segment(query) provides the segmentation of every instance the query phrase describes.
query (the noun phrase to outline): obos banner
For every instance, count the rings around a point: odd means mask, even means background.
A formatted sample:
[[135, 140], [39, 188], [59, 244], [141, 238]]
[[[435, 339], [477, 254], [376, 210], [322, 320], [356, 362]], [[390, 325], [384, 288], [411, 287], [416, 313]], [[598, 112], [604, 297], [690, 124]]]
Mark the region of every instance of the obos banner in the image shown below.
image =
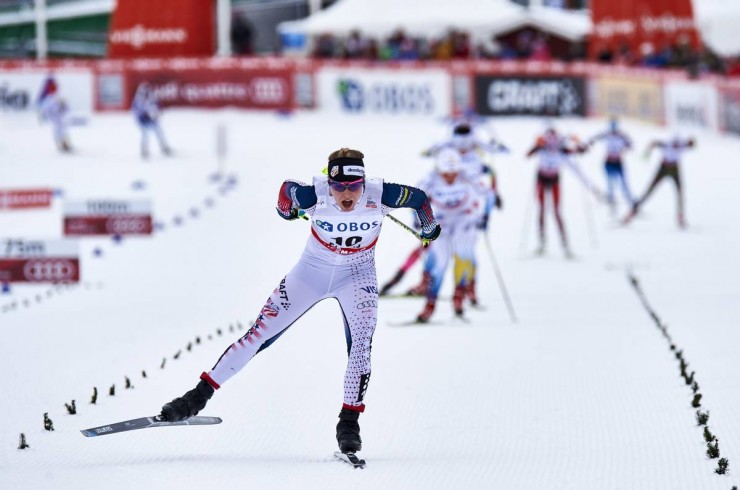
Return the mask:
[[381, 69], [377, 70], [355, 69], [339, 69], [331, 67], [320, 69], [317, 76], [318, 84], [318, 105], [322, 111], [333, 113], [444, 117], [450, 113], [451, 105], [450, 75], [445, 70], [427, 69], [399, 71]]
[[79, 282], [80, 277], [78, 242], [65, 240], [37, 240], [15, 239], [0, 239], [0, 282], [6, 283], [17, 282], [50, 283], [64, 283]]
[[585, 79], [577, 77], [540, 77], [481, 75], [475, 77], [475, 90], [476, 112], [483, 115], [525, 115], [566, 116], [573, 115], [586, 116], [586, 106]]
[[234, 68], [204, 70], [198, 69], [144, 71], [134, 71], [129, 74], [128, 93], [128, 101], [132, 99], [138, 85], [143, 81], [149, 81], [160, 103], [164, 106], [204, 107], [215, 108], [230, 106], [255, 109], [288, 109], [293, 107], [292, 71], [288, 68], [245, 70]]
[[112, 58], [191, 56], [211, 56], [214, 52], [214, 0], [117, 0], [110, 27], [108, 56]]
[[723, 130], [736, 134], [740, 134], [740, 88], [734, 89], [723, 89], [720, 93], [721, 102], [720, 119], [721, 126]]
[[[49, 73], [45, 71], [0, 71], [0, 111], [32, 111], [37, 109], [36, 103], [43, 84]], [[64, 99], [72, 112], [90, 114], [93, 109], [93, 73], [89, 70], [54, 71], [54, 77], [58, 84], [60, 97]]]
[[0, 211], [5, 210], [36, 208], [50, 208], [53, 195], [53, 190], [40, 188], [41, 189], [26, 189], [0, 190]]
[[662, 87], [659, 81], [635, 79], [601, 78], [596, 83], [596, 98], [594, 102], [596, 114], [603, 116], [624, 116], [658, 124], [662, 123], [664, 113]]
[[695, 82], [669, 82], [664, 87], [666, 115], [666, 124], [716, 130], [718, 126], [718, 98], [717, 89], [712, 85]]
[[82, 201], [71, 201], [65, 202], [64, 211], [64, 234], [68, 236], [101, 235], [150, 235], [152, 231], [152, 223], [151, 202], [146, 200], [133, 201], [108, 199], [91, 199]]

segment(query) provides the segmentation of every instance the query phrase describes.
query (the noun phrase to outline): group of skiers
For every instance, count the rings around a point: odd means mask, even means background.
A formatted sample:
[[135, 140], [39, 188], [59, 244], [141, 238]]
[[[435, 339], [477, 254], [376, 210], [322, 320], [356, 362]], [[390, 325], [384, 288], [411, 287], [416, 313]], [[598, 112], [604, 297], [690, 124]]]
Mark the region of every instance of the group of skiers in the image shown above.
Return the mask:
[[[53, 129], [54, 140], [58, 150], [63, 153], [71, 153], [72, 149], [69, 132], [70, 127], [83, 125], [87, 122], [85, 118], [72, 113], [66, 101], [60, 94], [59, 85], [55, 77], [51, 73], [44, 81], [36, 103], [40, 118], [44, 122], [50, 123]], [[141, 157], [145, 159], [149, 158], [149, 152], [148, 133], [153, 132], [158, 140], [163, 155], [171, 155], [172, 151], [166, 140], [159, 122], [161, 111], [161, 106], [153, 89], [149, 82], [144, 81], [139, 84], [132, 101], [131, 111], [141, 132]]]

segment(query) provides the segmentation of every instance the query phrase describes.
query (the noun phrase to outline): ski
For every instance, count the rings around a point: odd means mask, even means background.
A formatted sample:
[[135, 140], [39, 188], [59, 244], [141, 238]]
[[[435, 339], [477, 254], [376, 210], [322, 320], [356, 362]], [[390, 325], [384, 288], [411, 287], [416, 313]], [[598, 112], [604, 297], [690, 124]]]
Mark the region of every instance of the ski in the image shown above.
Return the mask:
[[356, 454], [352, 452], [344, 453], [337, 451], [334, 454], [335, 458], [348, 464], [356, 468], [364, 469], [366, 463], [364, 459], [359, 459]]
[[162, 419], [160, 415], [150, 417], [145, 417], [133, 419], [88, 429], [81, 430], [82, 434], [87, 437], [93, 437], [147, 428], [154, 427], [182, 426], [187, 425], [212, 425], [221, 423], [222, 419], [218, 417], [200, 416], [196, 416], [177, 422], [169, 422]]

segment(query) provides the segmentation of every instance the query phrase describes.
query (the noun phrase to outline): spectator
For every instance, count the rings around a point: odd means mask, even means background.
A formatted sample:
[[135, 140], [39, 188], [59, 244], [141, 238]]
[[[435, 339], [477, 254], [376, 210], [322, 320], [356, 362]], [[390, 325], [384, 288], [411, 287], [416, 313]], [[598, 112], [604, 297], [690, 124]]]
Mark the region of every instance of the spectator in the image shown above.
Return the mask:
[[254, 38], [254, 29], [252, 24], [246, 17], [244, 13], [238, 12], [234, 12], [232, 15], [230, 35], [233, 53], [237, 55], [245, 55], [249, 56], [254, 54], [253, 44]]
[[529, 59], [536, 61], [551, 61], [552, 59], [549, 46], [546, 40], [546, 36], [540, 33], [532, 43], [532, 49], [531, 54]]

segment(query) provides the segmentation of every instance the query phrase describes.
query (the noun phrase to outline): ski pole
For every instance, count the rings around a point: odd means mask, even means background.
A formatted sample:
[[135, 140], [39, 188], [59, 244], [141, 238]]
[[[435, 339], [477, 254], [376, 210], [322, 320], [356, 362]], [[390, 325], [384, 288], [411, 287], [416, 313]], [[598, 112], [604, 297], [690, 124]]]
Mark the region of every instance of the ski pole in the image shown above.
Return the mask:
[[387, 217], [407, 231], [413, 235], [422, 242], [422, 247], [427, 247], [431, 241], [422, 237], [418, 232], [390, 214], [388, 214]]
[[498, 284], [508, 311], [510, 317], [513, 323], [517, 323], [517, 319], [509, 296], [499, 267], [488, 235], [486, 233], [484, 239], [489, 256], [493, 265]]

